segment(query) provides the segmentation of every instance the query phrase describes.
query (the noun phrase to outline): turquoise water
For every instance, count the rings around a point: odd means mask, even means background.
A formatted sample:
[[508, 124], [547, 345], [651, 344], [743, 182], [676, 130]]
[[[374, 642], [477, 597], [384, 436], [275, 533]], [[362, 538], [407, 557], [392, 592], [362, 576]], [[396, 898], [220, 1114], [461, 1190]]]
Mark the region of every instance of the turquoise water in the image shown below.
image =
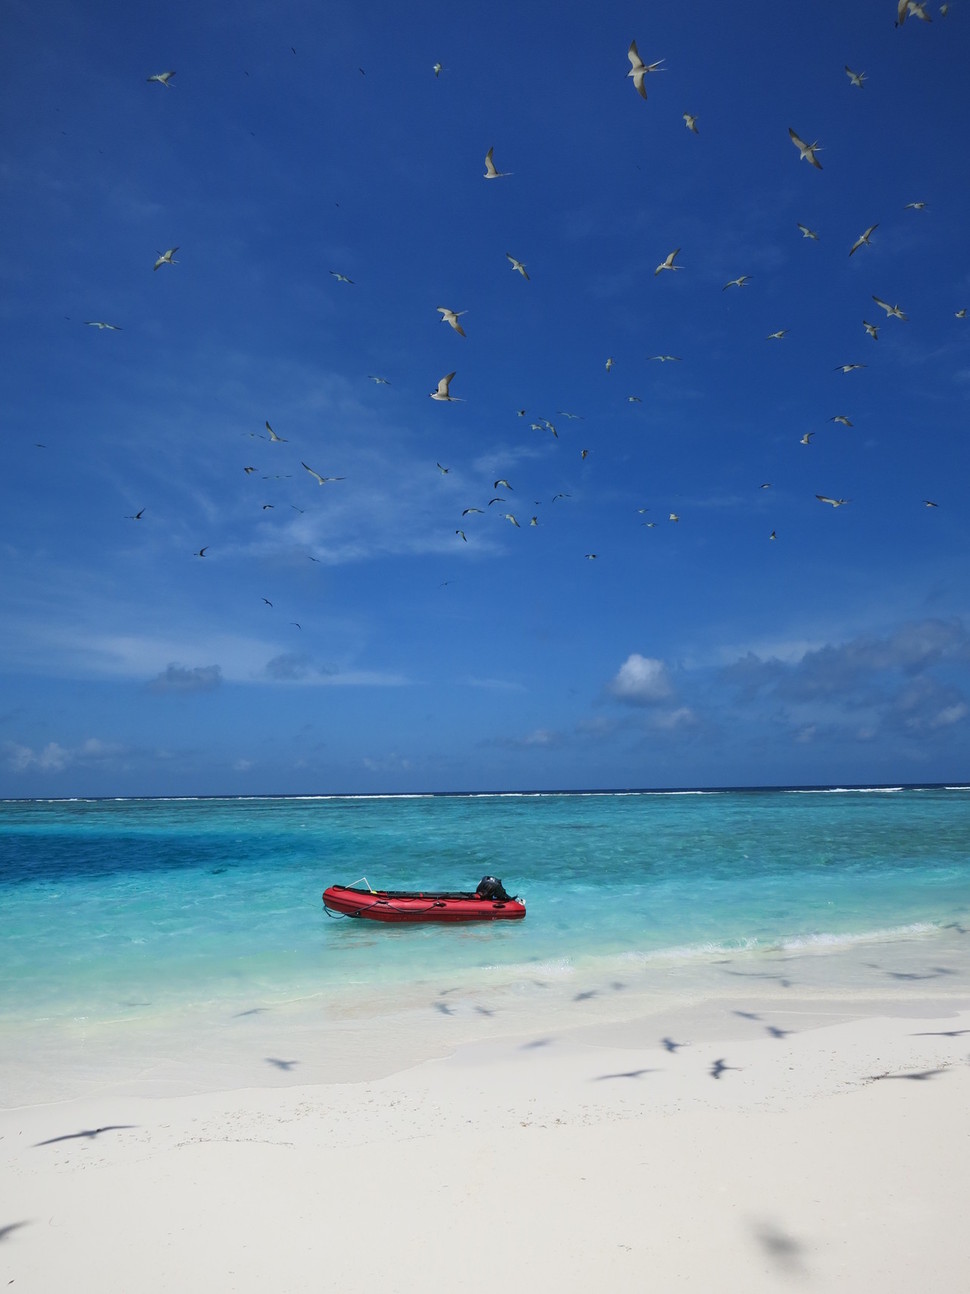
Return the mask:
[[[916, 940], [937, 931], [970, 929], [970, 788], [418, 797], [0, 802], [0, 882], [5, 933], [0, 945], [0, 1024], [114, 1020], [216, 1006], [232, 1015], [323, 993], [329, 1002], [381, 999], [428, 981], [507, 987], [537, 974], [589, 975], [657, 963], [672, 966], [733, 956]], [[389, 927], [326, 917], [319, 897], [327, 884], [367, 879], [374, 888], [473, 889], [484, 874], [495, 874], [528, 905], [526, 921], [473, 927]]]

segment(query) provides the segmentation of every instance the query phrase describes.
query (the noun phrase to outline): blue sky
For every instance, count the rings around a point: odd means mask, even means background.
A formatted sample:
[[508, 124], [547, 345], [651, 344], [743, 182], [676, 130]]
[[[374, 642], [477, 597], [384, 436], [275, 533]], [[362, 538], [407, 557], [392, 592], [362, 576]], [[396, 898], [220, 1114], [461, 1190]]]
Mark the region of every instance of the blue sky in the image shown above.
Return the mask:
[[[351, 792], [968, 780], [970, 776], [970, 452], [970, 227], [969, 4], [896, 23], [896, 0], [847, 5], [331, 4], [10, 4], [4, 21], [2, 178], [3, 637], [0, 643], [0, 793], [4, 796]], [[649, 64], [644, 102], [628, 75], [630, 40]], [[819, 170], [802, 158], [788, 131], [818, 147]], [[452, 371], [449, 403], [428, 398]], [[463, 311], [461, 337], [437, 310]], [[506, 176], [484, 179], [486, 150]]]

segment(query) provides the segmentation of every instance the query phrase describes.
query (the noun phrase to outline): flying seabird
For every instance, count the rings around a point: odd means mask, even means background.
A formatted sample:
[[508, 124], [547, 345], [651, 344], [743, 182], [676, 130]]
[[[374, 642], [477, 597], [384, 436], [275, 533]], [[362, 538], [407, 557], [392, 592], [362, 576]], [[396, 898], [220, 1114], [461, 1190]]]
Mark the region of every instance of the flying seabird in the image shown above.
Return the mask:
[[781, 329], [769, 334], [766, 339], [780, 339], [784, 337], [789, 330], [787, 329]]
[[847, 427], [851, 427], [854, 425], [846, 415], [834, 415], [829, 420], [843, 425]]
[[484, 178], [489, 179], [506, 177], [512, 173], [499, 172], [496, 168], [493, 161], [493, 148], [490, 147], [485, 157], [485, 163], [486, 169], [484, 173]]
[[922, 21], [929, 23], [932, 20], [926, 11], [925, 5], [918, 0], [907, 0], [906, 8], [906, 12]]
[[724, 284], [722, 290], [725, 290], [731, 286], [744, 287], [750, 280], [750, 276], [745, 274], [733, 280], [731, 280]]
[[447, 308], [441, 307], [436, 307], [437, 311], [442, 315], [441, 321], [450, 324], [453, 329], [462, 336], [467, 336], [459, 322], [459, 316], [467, 312], [463, 311], [456, 312]]
[[119, 326], [102, 321], [84, 321], [87, 326], [91, 326], [101, 330], [122, 330]]
[[867, 365], [858, 363], [848, 363], [837, 366], [834, 371], [839, 371], [843, 373], [847, 373], [854, 370], [867, 367]]
[[519, 524], [517, 520], [513, 514], [505, 513], [504, 516], [511, 524], [517, 528], [519, 528]]
[[851, 256], [860, 247], [864, 245], [868, 246], [870, 237], [878, 226], [878, 223], [867, 228], [857, 239], [851, 248], [848, 256]]
[[461, 537], [464, 542], [467, 542], [467, 538], [463, 530], [459, 529], [455, 529], [455, 533]]
[[908, 319], [906, 315], [898, 305], [890, 305], [873, 294], [872, 298], [877, 304], [886, 311], [888, 317], [895, 317], [904, 320]]
[[433, 66], [433, 72], [437, 79], [443, 69], [443, 65], [439, 62], [436, 62]]
[[331, 270], [329, 272], [331, 276], [335, 277], [338, 281], [353, 285], [354, 281], [342, 273]]
[[839, 498], [838, 499], [816, 494], [816, 498], [821, 502], [829, 504], [835, 508], [842, 506], [850, 502], [850, 500]]
[[699, 133], [696, 124], [697, 120], [696, 116], [685, 112], [683, 115], [683, 119], [687, 128], [693, 133]]
[[939, 506], [937, 502], [927, 499], [921, 500], [927, 508], [935, 508]]
[[798, 223], [797, 225], [798, 229], [802, 232], [803, 238], [818, 240], [819, 236], [817, 232], [804, 225], [805, 224]]
[[460, 398], [451, 396], [449, 392], [449, 387], [450, 381], [456, 376], [454, 371], [440, 379], [436, 390], [430, 393], [430, 398], [439, 401], [454, 401]]
[[140, 520], [142, 517], [145, 509], [144, 507], [134, 514], [129, 515], [124, 518], [127, 519]]
[[464, 516], [475, 513], [479, 514], [483, 514], [483, 510], [475, 506], [466, 508], [462, 511], [461, 515]]
[[208, 546], [204, 546], [193, 555], [201, 558], [204, 557]]
[[503, 478], [500, 478], [493, 483], [493, 488], [499, 488], [500, 486], [507, 489], [512, 490], [513, 488], [507, 480]]
[[510, 263], [512, 269], [519, 272], [527, 281], [530, 277], [526, 271], [525, 264], [517, 260], [506, 252], [506, 256]]
[[905, 204], [905, 209], [924, 210], [927, 204], [923, 201], [916, 201]]
[[815, 150], [820, 147], [817, 141], [809, 145], [799, 138], [792, 128], [789, 128], [789, 134], [792, 141], [799, 150], [801, 158], [809, 162], [818, 169], [822, 169], [820, 164], [815, 154]]
[[874, 324], [863, 319], [863, 325], [868, 335], [870, 335], [874, 340], [878, 340], [878, 334], [880, 325]]
[[441, 474], [448, 474], [451, 470], [448, 468], [443, 466], [440, 462], [436, 462], [436, 466]]
[[631, 64], [631, 69], [627, 75], [632, 78], [637, 93], [646, 101], [647, 95], [644, 83], [646, 74], [660, 70], [664, 59], [649, 65], [645, 65], [638, 53], [636, 40], [632, 40], [628, 50], [628, 57]]
[[146, 78], [147, 82], [156, 82], [168, 88], [171, 88], [170, 83], [175, 74], [175, 71], [167, 71], [160, 74], [155, 74]]
[[664, 261], [655, 268], [655, 276], [664, 270], [676, 270], [684, 268], [673, 263], [681, 248], [678, 248], [668, 254]]
[[866, 73], [862, 72], [855, 72], [846, 65], [844, 70], [852, 85], [859, 88], [863, 88], [863, 83], [866, 78]]
[[269, 433], [271, 442], [282, 443], [286, 443], [286, 440], [278, 435], [267, 421], [265, 421], [265, 426]]
[[344, 480], [344, 477], [326, 477], [322, 476], [311, 468], [304, 462], [300, 462], [303, 467], [317, 482], [321, 486], [329, 482]]
[[955, 312], [955, 317], [962, 319], [965, 319], [967, 316], [967, 308], [961, 308]]
[[154, 264], [153, 269], [157, 271], [160, 266], [164, 264], [176, 265], [178, 262], [174, 260], [174, 255], [180, 248], [176, 246], [164, 252], [159, 254]]
[[811, 440], [815, 433], [812, 431], [807, 431], [800, 439], [800, 444], [806, 445], [810, 445]]
[[368, 375], [370, 380], [379, 385], [390, 384], [387, 378], [377, 375]]
[[611, 370], [615, 363], [614, 357], [609, 357], [605, 363], [605, 367], [607, 371]]
[[681, 357], [668, 354], [659, 354], [648, 357], [649, 361], [658, 361], [662, 363], [669, 362], [681, 362]]

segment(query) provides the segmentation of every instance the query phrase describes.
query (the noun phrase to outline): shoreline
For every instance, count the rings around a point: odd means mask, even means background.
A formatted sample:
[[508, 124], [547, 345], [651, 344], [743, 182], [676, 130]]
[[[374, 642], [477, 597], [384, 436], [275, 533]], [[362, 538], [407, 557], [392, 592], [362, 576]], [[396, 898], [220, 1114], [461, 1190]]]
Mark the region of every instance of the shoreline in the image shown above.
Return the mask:
[[154, 1011], [124, 1011], [116, 1017], [0, 1021], [0, 1092], [6, 1108], [34, 1106], [107, 1092], [127, 1096], [193, 1095], [246, 1088], [327, 1085], [375, 1080], [471, 1046], [539, 1033], [610, 1040], [636, 1036], [644, 1047], [680, 1020], [704, 1038], [736, 1038], [746, 1011], [765, 1012], [779, 1029], [883, 1015], [931, 1014], [970, 1008], [970, 930], [958, 924], [951, 930], [922, 931], [883, 941], [733, 951], [731, 956], [692, 957], [686, 960], [607, 958], [593, 965], [537, 964], [522, 968], [528, 975], [499, 979], [442, 973], [396, 987], [349, 986], [290, 997], [258, 984], [225, 999]]

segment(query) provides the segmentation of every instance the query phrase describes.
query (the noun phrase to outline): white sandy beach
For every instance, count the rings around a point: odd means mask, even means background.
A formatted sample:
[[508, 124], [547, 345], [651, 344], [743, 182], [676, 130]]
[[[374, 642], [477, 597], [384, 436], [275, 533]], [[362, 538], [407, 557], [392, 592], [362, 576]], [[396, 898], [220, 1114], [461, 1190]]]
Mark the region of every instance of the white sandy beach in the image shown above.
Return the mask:
[[[71, 1100], [8, 1109], [0, 1115], [0, 1270], [3, 1282], [22, 1292], [280, 1291], [586, 1290], [891, 1291], [967, 1288], [970, 1256], [970, 1000], [926, 994], [866, 1006], [819, 997], [693, 1003], [670, 1014], [486, 1038], [461, 1045], [449, 1055], [365, 1081], [247, 1088], [191, 1095], [143, 1096], [131, 1082]], [[294, 1082], [283, 1056], [273, 1070], [281, 1082]]]

